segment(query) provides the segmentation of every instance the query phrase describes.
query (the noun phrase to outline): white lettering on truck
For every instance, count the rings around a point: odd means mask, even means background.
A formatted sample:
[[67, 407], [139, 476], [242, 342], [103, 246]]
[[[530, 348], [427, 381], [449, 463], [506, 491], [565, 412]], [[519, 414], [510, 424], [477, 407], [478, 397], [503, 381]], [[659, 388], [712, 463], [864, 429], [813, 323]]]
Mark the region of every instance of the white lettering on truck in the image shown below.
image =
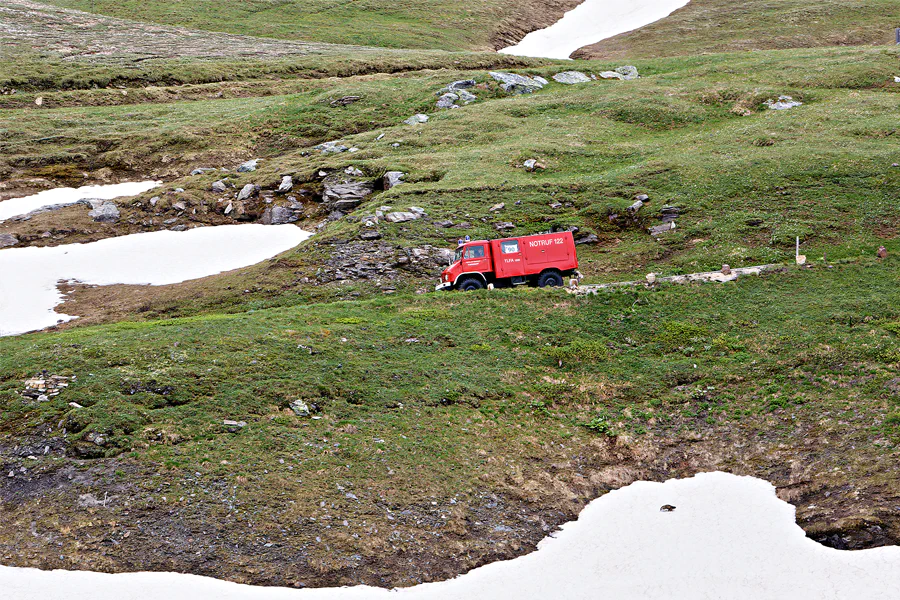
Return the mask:
[[540, 246], [545, 246], [557, 244], [564, 244], [564, 238], [556, 238], [552, 240], [538, 240], [529, 242], [529, 246], [533, 248]]

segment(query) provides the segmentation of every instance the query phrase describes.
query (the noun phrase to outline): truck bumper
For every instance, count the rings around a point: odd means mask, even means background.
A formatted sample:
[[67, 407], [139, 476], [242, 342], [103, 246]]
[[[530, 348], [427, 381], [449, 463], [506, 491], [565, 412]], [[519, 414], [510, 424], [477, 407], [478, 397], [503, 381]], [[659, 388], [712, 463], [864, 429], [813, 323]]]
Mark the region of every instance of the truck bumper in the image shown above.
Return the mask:
[[435, 291], [437, 292], [441, 291], [448, 290], [448, 291], [453, 289], [453, 283], [451, 282], [445, 282], [439, 284], [435, 286]]

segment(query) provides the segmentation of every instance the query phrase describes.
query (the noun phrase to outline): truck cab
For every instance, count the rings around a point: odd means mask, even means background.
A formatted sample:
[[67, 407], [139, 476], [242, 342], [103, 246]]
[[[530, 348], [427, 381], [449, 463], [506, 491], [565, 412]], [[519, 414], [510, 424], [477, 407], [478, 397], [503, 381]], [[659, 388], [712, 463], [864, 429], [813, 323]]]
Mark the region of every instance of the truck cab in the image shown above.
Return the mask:
[[457, 247], [452, 263], [442, 273], [440, 282], [435, 290], [457, 289], [467, 291], [485, 288], [490, 284], [500, 287], [508, 287], [528, 284], [542, 287], [563, 285], [563, 276], [575, 275], [580, 278], [574, 242], [571, 232], [556, 233], [491, 240], [482, 240], [466, 242]]

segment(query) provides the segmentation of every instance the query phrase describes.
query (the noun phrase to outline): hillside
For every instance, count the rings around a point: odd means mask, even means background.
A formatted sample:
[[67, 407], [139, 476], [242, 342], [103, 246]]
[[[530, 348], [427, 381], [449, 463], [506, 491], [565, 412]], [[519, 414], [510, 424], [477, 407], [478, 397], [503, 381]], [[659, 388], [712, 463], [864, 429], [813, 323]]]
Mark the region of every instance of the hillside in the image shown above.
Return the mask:
[[[489, 562], [523, 555], [593, 498], [637, 480], [662, 480], [718, 469], [772, 481], [810, 537], [834, 548], [869, 548], [899, 541], [897, 447], [900, 442], [900, 313], [895, 298], [900, 275], [900, 168], [896, 141], [898, 50], [880, 38], [894, 3], [875, 4], [782, 2], [729, 5], [697, 0], [668, 19], [590, 48], [576, 61], [516, 58], [487, 51], [557, 17], [563, 6], [505, 2], [381, 3], [55, 1], [52, 5], [15, 0], [0, 7], [0, 201], [57, 186], [159, 179], [161, 187], [118, 202], [119, 220], [99, 223], [79, 204], [0, 222], [12, 250], [80, 243], [151, 231], [270, 222], [277, 207], [315, 235], [292, 250], [250, 267], [166, 286], [60, 284], [67, 295], [57, 311], [81, 317], [46, 331], [0, 338], [0, 552], [4, 565], [111, 571], [171, 570], [258, 584], [303, 587], [365, 583], [386, 588], [445, 579]], [[575, 228], [581, 270], [590, 284], [772, 263], [773, 271], [724, 284], [640, 285], [581, 297], [558, 290], [519, 289], [435, 294], [431, 291], [457, 239], [525, 234]], [[490, 73], [500, 70], [549, 80], [531, 94], [509, 94]], [[67, 377], [58, 394], [39, 401], [25, 386], [36, 375]], [[435, 106], [448, 84], [466, 80], [471, 101], [459, 93], [453, 110]], [[629, 64], [638, 69], [637, 80], [605, 79], [600, 74]], [[815, 35], [798, 34], [789, 15], [810, 15]], [[553, 75], [574, 70], [589, 76], [577, 85], [558, 84]], [[356, 205], [334, 203], [340, 186], [359, 190]], [[656, 236], [648, 231], [674, 213], [677, 227]], [[413, 214], [391, 223], [383, 214], [410, 209]], [[808, 264], [793, 264], [797, 237]], [[648, 196], [637, 214], [627, 212], [639, 194]], [[403, 123], [418, 113], [428, 122]], [[236, 168], [256, 158], [255, 170]]]

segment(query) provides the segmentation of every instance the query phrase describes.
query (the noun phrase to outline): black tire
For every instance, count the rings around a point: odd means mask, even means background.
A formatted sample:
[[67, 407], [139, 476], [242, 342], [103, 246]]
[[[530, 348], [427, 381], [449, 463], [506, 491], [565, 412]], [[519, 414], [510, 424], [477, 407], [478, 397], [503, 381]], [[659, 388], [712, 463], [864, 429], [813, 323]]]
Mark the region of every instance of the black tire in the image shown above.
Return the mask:
[[563, 285], [563, 279], [559, 272], [553, 271], [547, 271], [542, 273], [541, 273], [537, 281], [538, 287], [559, 287]]
[[460, 281], [457, 285], [457, 289], [464, 291], [473, 291], [483, 289], [485, 288], [484, 282], [481, 279], [473, 277], [466, 277]]

